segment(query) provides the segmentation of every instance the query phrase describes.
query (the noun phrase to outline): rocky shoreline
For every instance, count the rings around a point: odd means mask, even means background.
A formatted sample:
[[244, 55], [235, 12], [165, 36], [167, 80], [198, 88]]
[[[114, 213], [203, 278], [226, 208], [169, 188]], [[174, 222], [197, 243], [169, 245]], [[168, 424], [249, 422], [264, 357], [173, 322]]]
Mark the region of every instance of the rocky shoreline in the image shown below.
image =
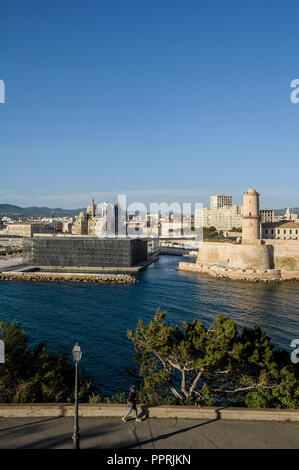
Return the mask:
[[134, 276], [130, 274], [103, 274], [67, 273], [53, 273], [31, 272], [0, 272], [0, 280], [24, 281], [37, 282], [77, 282], [100, 283], [121, 283], [119, 284], [135, 283], [139, 280]]
[[260, 282], [270, 282], [293, 281], [299, 281], [299, 272], [289, 272], [278, 269], [267, 269], [263, 270], [251, 269], [241, 269], [225, 268], [214, 265], [205, 265], [189, 262], [180, 262], [178, 269], [182, 271], [189, 271], [203, 274], [207, 274], [218, 279], [225, 279], [233, 281]]

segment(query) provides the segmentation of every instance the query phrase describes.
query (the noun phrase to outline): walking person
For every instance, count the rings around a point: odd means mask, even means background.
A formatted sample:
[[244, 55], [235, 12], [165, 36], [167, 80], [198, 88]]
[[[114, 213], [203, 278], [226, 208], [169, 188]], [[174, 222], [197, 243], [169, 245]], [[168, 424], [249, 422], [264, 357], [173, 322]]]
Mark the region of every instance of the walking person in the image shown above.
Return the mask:
[[127, 403], [130, 408], [126, 415], [123, 418], [122, 416], [122, 421], [127, 421], [127, 418], [134, 409], [136, 420], [138, 422], [142, 421], [142, 419], [138, 418], [137, 405], [137, 397], [135, 389], [135, 386], [131, 386], [130, 388], [130, 392], [127, 401]]

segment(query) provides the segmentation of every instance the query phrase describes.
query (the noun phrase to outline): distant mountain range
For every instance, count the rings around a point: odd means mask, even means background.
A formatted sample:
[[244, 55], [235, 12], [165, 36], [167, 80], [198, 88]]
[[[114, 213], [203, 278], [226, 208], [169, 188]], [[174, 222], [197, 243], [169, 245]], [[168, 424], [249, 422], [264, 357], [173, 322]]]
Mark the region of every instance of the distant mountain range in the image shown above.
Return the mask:
[[34, 218], [43, 217], [72, 217], [78, 215], [81, 211], [85, 211], [87, 208], [69, 209], [56, 208], [40, 207], [29, 207], [23, 208], [15, 205], [7, 204], [0, 204], [0, 217], [6, 216], [7, 217], [24, 219], [30, 217]]
[[[36, 218], [41, 217], [73, 217], [79, 215], [79, 213], [86, 210], [86, 208], [70, 209], [55, 208], [41, 207], [29, 207], [23, 208], [19, 206], [8, 204], [0, 204], [0, 218], [4, 216], [9, 217], [16, 219]], [[275, 209], [275, 215], [282, 215], [286, 213], [287, 207], [282, 209]], [[296, 208], [291, 208], [291, 212], [299, 215], [299, 207], [294, 207]]]
[[[284, 215], [287, 209], [288, 208], [283, 208], [285, 209], [275, 209], [275, 215]], [[299, 208], [297, 207], [294, 208], [290, 208], [291, 212], [291, 213], [298, 214], [299, 217]]]

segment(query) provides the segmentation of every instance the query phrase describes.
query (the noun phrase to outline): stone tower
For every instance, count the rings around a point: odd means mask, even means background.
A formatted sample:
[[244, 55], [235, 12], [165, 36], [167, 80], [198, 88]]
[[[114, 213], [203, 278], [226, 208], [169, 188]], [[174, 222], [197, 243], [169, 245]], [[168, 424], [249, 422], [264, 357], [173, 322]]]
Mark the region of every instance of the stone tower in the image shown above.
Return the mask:
[[243, 202], [242, 225], [242, 243], [249, 244], [256, 244], [260, 237], [260, 222], [259, 199], [259, 193], [254, 189], [250, 188], [243, 193]]

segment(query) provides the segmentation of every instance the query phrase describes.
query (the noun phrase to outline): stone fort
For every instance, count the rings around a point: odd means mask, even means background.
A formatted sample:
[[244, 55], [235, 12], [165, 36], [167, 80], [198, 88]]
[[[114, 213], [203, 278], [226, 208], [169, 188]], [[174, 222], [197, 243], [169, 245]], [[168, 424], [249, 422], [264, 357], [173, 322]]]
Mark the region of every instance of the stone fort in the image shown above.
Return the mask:
[[208, 273], [216, 277], [225, 277], [233, 279], [248, 280], [261, 280], [299, 279], [299, 240], [287, 240], [261, 239], [261, 229], [259, 203], [259, 193], [254, 189], [250, 188], [243, 193], [242, 240], [238, 239], [236, 243], [222, 242], [203, 242], [199, 249], [197, 259], [195, 263], [191, 263], [183, 262], [178, 264], [180, 270]]

